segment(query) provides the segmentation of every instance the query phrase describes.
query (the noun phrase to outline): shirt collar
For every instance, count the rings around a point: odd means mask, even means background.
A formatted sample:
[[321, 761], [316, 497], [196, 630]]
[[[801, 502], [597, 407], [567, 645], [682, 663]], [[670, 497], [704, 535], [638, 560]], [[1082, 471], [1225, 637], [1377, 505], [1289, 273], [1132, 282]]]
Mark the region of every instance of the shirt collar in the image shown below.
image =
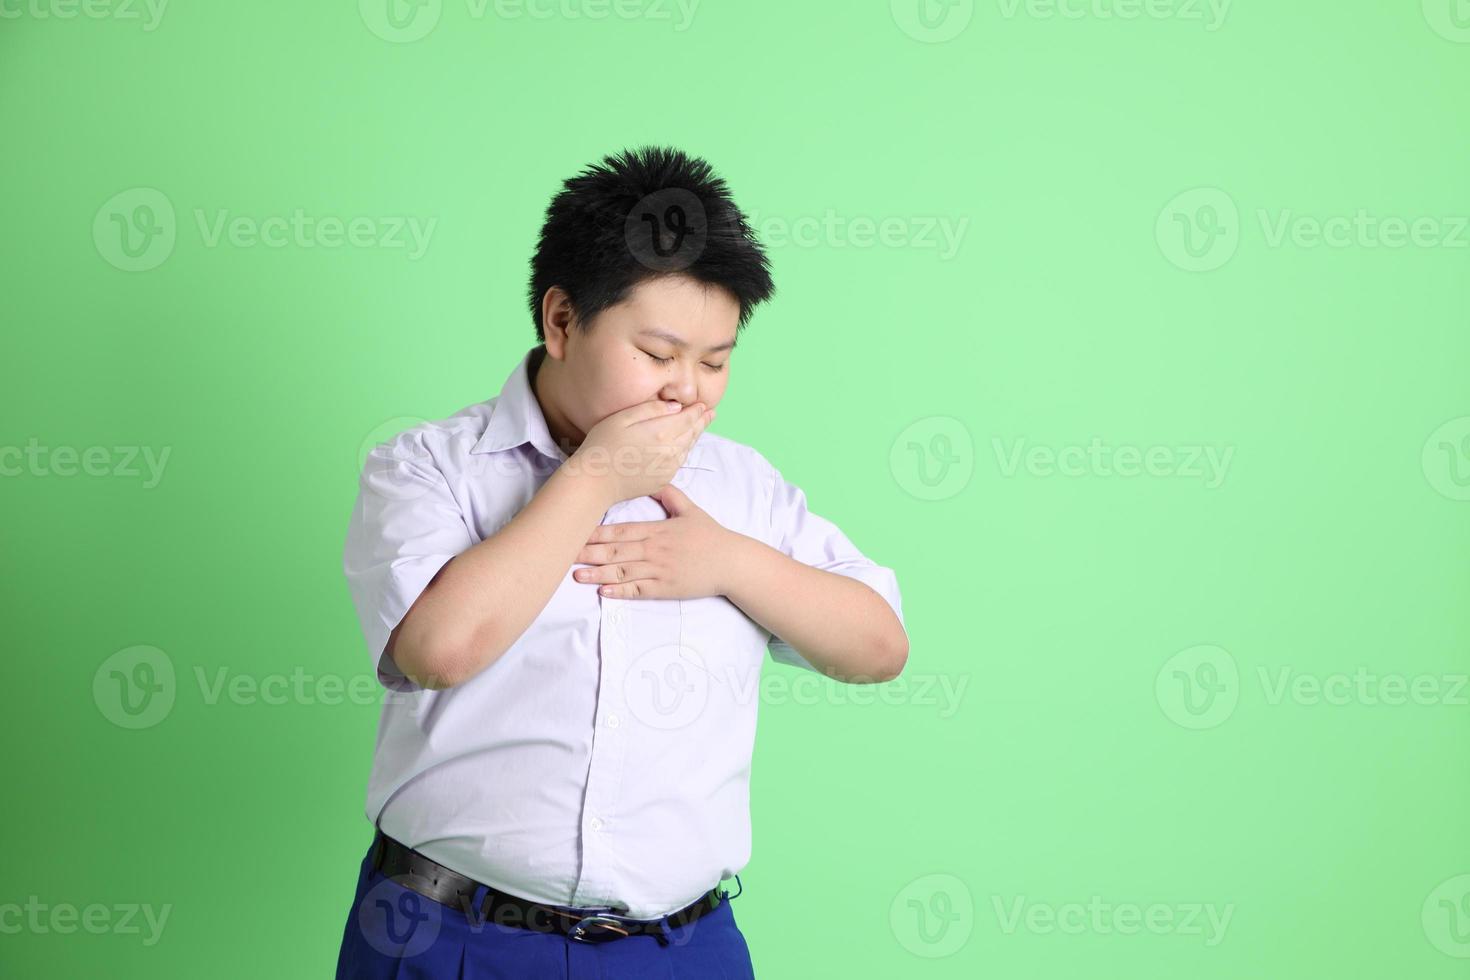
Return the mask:
[[[566, 456], [556, 445], [530, 382], [530, 365], [544, 356], [544, 344], [529, 349], [506, 379], [495, 402], [485, 431], [471, 450], [471, 454], [482, 454], [515, 448], [528, 442], [544, 456], [557, 461], [564, 461]], [[716, 471], [713, 454], [706, 449], [703, 433], [690, 451], [682, 468]]]

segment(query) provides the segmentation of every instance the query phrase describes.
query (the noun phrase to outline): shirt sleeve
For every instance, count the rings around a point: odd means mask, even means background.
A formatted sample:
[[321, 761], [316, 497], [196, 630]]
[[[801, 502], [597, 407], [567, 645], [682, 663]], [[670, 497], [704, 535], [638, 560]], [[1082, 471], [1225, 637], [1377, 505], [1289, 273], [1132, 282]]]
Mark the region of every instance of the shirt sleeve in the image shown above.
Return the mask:
[[377, 679], [389, 690], [411, 692], [420, 688], [399, 671], [391, 658], [382, 655], [390, 634], [433, 578], [450, 559], [474, 545], [472, 536], [444, 475], [423, 443], [422, 430], [410, 430], [375, 448], [367, 455], [360, 475], [358, 495], [350, 518], [343, 555], [343, 568]]
[[[811, 566], [858, 580], [868, 585], [885, 600], [904, 626], [901, 597], [894, 570], [876, 563], [864, 555], [835, 524], [809, 510], [804, 492], [784, 479], [777, 468], [771, 467], [770, 545], [786, 555]], [[767, 646], [772, 658], [780, 662], [814, 671], [821, 672], [783, 640], [773, 634]]]

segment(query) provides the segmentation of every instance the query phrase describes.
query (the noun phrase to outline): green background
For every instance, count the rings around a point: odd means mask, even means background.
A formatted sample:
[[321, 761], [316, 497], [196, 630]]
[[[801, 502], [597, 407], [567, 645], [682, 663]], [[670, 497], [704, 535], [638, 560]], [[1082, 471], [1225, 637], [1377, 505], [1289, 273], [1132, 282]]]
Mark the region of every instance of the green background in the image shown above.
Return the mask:
[[[162, 933], [0, 932], [0, 972], [8, 976], [330, 976], [369, 825], [361, 812], [378, 710], [375, 703], [208, 695], [219, 676], [359, 683], [369, 667], [339, 562], [361, 451], [404, 419], [439, 418], [491, 395], [535, 338], [522, 291], [541, 212], [561, 180], [607, 152], [658, 141], [707, 157], [769, 240], [779, 293], [745, 331], [714, 431], [760, 449], [872, 558], [897, 570], [913, 649], [885, 704], [771, 661], [753, 772], [754, 852], [736, 908], [761, 977], [1463, 977], [1470, 954], [1470, 710], [1467, 706], [1470, 282], [1469, 192], [1470, 9], [1463, 3], [1233, 3], [1222, 18], [1189, 0], [1139, 7], [976, 4], [917, 11], [883, 2], [796, 4], [703, 0], [686, 24], [675, 6], [617, 7], [599, 20], [572, 0], [543, 17], [443, 0], [396, 35], [380, 3], [170, 3], [152, 29], [141, 6], [66, 18], [64, 0], [11, 0], [0, 23], [0, 156], [5, 379], [0, 447], [108, 447], [111, 476], [22, 467], [0, 479], [8, 684], [1, 904], [169, 906]], [[198, 222], [294, 214], [435, 222], [427, 248], [209, 243]], [[177, 674], [173, 704], [154, 725], [124, 728], [98, 674], [137, 645], [157, 649]], [[136, 188], [157, 190], [173, 209], [174, 245], [149, 269], [129, 272], [114, 222], [138, 217]], [[1013, 448], [1075, 455], [1095, 439], [1104, 447], [1159, 447], [1156, 473], [1126, 476], [1099, 462], [1063, 473]], [[1174, 926], [1138, 931], [1105, 914], [1063, 931], [1044, 917], [1093, 901], [1163, 907]], [[1374, 227], [1313, 245], [1310, 223], [1357, 216], [1425, 223], [1419, 242], [1385, 246]], [[171, 452], [159, 481], [128, 475], [115, 446]], [[1329, 701], [1280, 677], [1336, 684], [1358, 672], [1372, 679]], [[1191, 475], [1190, 451], [1231, 452], [1220, 480]], [[1231, 914], [1222, 935], [1185, 922], [1191, 903]], [[1375, 689], [1419, 683], [1422, 703], [1385, 704]], [[963, 230], [955, 250], [923, 230], [938, 221]]]

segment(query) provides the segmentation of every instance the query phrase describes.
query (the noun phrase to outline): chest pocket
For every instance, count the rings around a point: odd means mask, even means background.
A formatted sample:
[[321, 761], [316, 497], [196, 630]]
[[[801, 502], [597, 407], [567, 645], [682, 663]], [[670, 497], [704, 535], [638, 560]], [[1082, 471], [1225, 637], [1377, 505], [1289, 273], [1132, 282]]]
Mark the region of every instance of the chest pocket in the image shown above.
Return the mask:
[[651, 599], [622, 601], [618, 618], [627, 624], [626, 639], [629, 659], [623, 675], [625, 701], [634, 716], [651, 728], [667, 731], [684, 729], [701, 724], [726, 724], [757, 696], [768, 633], [723, 596], [684, 600]]
[[[657, 728], [680, 729], [699, 718], [723, 716], [724, 712], [716, 709], [746, 702], [754, 697], [770, 634], [724, 595], [681, 600], [667, 599], [603, 600], [614, 605], [613, 621], [624, 626], [629, 658], [625, 679], [629, 705], [638, 717]], [[668, 519], [663, 507], [650, 497], [625, 501], [609, 523], [658, 521]], [[723, 515], [700, 498], [713, 504], [720, 498], [701, 493], [697, 473], [688, 467], [679, 471], [671, 482], [726, 527], [732, 515]]]

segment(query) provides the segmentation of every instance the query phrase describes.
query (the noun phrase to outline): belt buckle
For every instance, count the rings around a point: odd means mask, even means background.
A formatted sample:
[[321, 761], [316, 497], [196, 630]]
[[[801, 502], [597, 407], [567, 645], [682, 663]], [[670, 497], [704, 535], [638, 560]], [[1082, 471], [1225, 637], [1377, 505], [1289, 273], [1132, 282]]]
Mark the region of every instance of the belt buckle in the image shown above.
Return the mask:
[[[584, 917], [571, 927], [568, 933], [570, 939], [586, 942], [602, 942], [630, 935], [630, 931], [624, 927], [619, 917], [606, 913], [595, 913]], [[605, 930], [601, 932], [593, 932], [594, 929]]]

